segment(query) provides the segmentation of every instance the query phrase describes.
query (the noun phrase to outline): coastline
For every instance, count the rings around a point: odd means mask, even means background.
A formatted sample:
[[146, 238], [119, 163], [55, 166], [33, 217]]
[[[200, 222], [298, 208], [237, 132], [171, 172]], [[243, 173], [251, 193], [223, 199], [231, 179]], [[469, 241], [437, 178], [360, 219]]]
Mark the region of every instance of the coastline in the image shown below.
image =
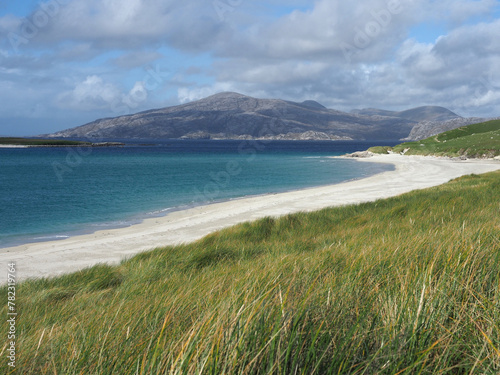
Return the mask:
[[[471, 160], [461, 161], [419, 156], [377, 155], [369, 158], [357, 159], [361, 162], [389, 163], [395, 165], [395, 170], [381, 173], [365, 178], [336, 184], [281, 193], [243, 198], [171, 212], [165, 216], [146, 219], [142, 223], [123, 228], [104, 230], [55, 241], [32, 243], [1, 249], [0, 264], [5, 265], [9, 262], [16, 261], [18, 272], [18, 279], [49, 277], [75, 271], [100, 263], [108, 263], [115, 264], [140, 252], [164, 246], [173, 245], [195, 241], [210, 233], [242, 222], [254, 220], [268, 216], [279, 216], [302, 211], [313, 211], [328, 207], [366, 202], [398, 195], [417, 189], [422, 189], [442, 184], [454, 178], [473, 173], [480, 174], [500, 169], [500, 162], [493, 160]], [[5, 283], [7, 277], [2, 273], [0, 277], [0, 283]]]
[[[98, 231], [125, 228], [142, 223], [144, 220], [165, 216], [175, 211], [181, 211], [201, 206], [279, 193], [283, 193], [310, 188], [326, 186], [368, 177], [375, 174], [394, 169], [394, 164], [360, 165], [355, 161], [344, 158], [336, 158], [342, 154], [334, 155], [317, 155], [305, 156], [297, 155], [301, 162], [310, 159], [317, 166], [324, 166], [313, 172], [306, 172], [308, 168], [299, 170], [289, 169], [284, 181], [280, 178], [272, 180], [269, 171], [264, 171], [264, 178], [257, 182], [248, 180], [249, 186], [245, 181], [246, 176], [233, 184], [213, 172], [205, 176], [205, 180], [195, 181], [190, 185], [180, 182], [185, 187], [182, 191], [184, 195], [179, 198], [174, 195], [180, 191], [173, 191], [171, 198], [169, 193], [158, 196], [154, 199], [148, 199], [149, 206], [141, 204], [137, 200], [121, 206], [108, 205], [108, 209], [98, 211], [93, 217], [85, 216], [86, 211], [81, 218], [75, 218], [69, 217], [53, 224], [49, 217], [43, 216], [27, 216], [26, 212], [22, 213], [26, 220], [25, 224], [16, 231], [9, 232], [9, 216], [17, 217], [15, 211], [10, 210], [10, 215], [4, 215], [5, 231], [0, 238], [0, 253], [7, 248], [22, 246], [26, 244], [56, 241], [72, 237], [90, 234]], [[281, 168], [281, 158], [270, 160], [275, 169]], [[237, 162], [245, 169], [247, 164], [251, 161], [240, 158]], [[220, 192], [212, 194], [213, 182], [220, 188]], [[54, 206], [58, 205], [59, 198], [55, 196], [50, 203]], [[310, 179], [301, 178], [302, 173], [309, 173]], [[87, 201], [87, 197], [83, 194], [79, 199]], [[144, 199], [148, 193], [146, 188], [146, 194], [142, 194], [140, 199]], [[259, 172], [260, 168], [254, 168], [254, 172]], [[61, 212], [58, 206], [55, 210]], [[95, 206], [100, 205], [93, 201]], [[298, 167], [293, 163], [294, 168]]]
[[22, 145], [16, 145], [4, 144], [0, 144], [0, 148], [27, 148], [30, 146]]
[[59, 148], [72, 147], [76, 148], [81, 147], [121, 147], [126, 145], [120, 142], [97, 142], [99, 143], [83, 144], [63, 144], [57, 145], [59, 144], [26, 144], [28, 145], [20, 144], [0, 144], [0, 148]]

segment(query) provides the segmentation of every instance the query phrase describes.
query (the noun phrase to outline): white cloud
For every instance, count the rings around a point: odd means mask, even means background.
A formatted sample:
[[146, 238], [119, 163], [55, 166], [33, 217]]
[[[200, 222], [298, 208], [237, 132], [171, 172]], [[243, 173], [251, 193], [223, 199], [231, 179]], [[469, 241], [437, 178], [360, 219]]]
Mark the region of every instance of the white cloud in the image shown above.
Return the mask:
[[[87, 118], [118, 115], [117, 110], [133, 112], [155, 106], [171, 105], [199, 99], [221, 91], [236, 91], [259, 97], [276, 97], [293, 100], [314, 99], [330, 107], [345, 110], [357, 107], [377, 107], [391, 109], [402, 109], [426, 104], [441, 105], [466, 115], [499, 115], [500, 74], [497, 68], [500, 64], [500, 22], [494, 14], [495, 0], [361, 0], [354, 2], [335, 0], [316, 0], [224, 1], [235, 6], [220, 20], [211, 0], [191, 0], [183, 2], [171, 0], [49, 0], [67, 4], [53, 10], [47, 23], [14, 52], [7, 36], [10, 31], [21, 34], [23, 18], [5, 14], [0, 17], [0, 86], [11, 88], [0, 91], [0, 100], [7, 108], [3, 112], [35, 114], [71, 110], [75, 117]], [[415, 37], [414, 25], [437, 24], [442, 36], [431, 44], [409, 39], [410, 30]], [[152, 63], [163, 68], [151, 76], [141, 67]], [[26, 18], [30, 19], [42, 5], [38, 5]], [[430, 34], [425, 40], [434, 40]]]
[[127, 92], [120, 90], [117, 86], [110, 82], [106, 82], [99, 76], [93, 75], [80, 82], [76, 83], [74, 89], [65, 92], [58, 96], [56, 102], [59, 107], [67, 109], [69, 108], [78, 111], [106, 111], [111, 115], [116, 116], [135, 112], [140, 110], [147, 109], [150, 91], [146, 83], [142, 81], [136, 81], [131, 89]]
[[217, 71], [217, 77], [222, 81], [229, 81], [234, 80], [236, 81], [257, 84], [271, 84], [275, 85], [286, 84], [291, 81], [296, 82], [301, 81], [304, 83], [321, 79], [330, 69], [331, 65], [321, 62], [293, 61], [283, 61], [267, 64], [253, 64], [251, 60], [241, 60], [236, 64], [227, 63], [219, 65]]
[[220, 92], [229, 91], [233, 91], [231, 84], [227, 83], [219, 83], [209, 86], [204, 86], [200, 87], [192, 88], [183, 87], [178, 89], [178, 99], [181, 104], [201, 99], [206, 97]]
[[163, 57], [161, 53], [154, 51], [135, 51], [128, 53], [124, 54], [117, 58], [111, 60], [112, 63], [120, 68], [129, 69], [143, 66], [154, 61]]
[[58, 50], [56, 53], [58, 58], [65, 60], [72, 61], [86, 61], [90, 60], [98, 55], [99, 55], [99, 51], [98, 51], [92, 47], [91, 43], [87, 42], [82, 43], [76, 43], [72, 45], [66, 45]]
[[102, 78], [94, 75], [93, 76], [89, 76], [83, 81], [76, 84], [73, 90], [64, 93], [58, 96], [57, 103], [63, 108], [70, 108], [81, 111], [87, 111], [100, 110], [109, 108], [115, 103], [119, 102], [122, 96], [121, 91], [113, 84], [104, 82]]
[[483, 58], [488, 56], [500, 54], [500, 40], [497, 35], [500, 35], [500, 19], [489, 23], [481, 23], [473, 25], [468, 25], [457, 28], [447, 35], [438, 39], [436, 43], [436, 50], [443, 54], [453, 55], [454, 57], [461, 56], [464, 58]]
[[448, 22], [452, 25], [461, 25], [468, 20], [474, 17], [483, 16], [489, 16], [494, 8], [498, 6], [498, 2], [495, 0], [473, 0], [475, 1], [467, 0], [446, 0], [439, 2], [440, 12], [445, 15]]
[[414, 22], [415, 6], [411, 1], [399, 0], [362, 0], [354, 3], [337, 0], [321, 0], [315, 2], [313, 10], [301, 11], [294, 11], [272, 23], [253, 27], [245, 34], [237, 34], [234, 38], [230, 48], [222, 48], [218, 51], [221, 56], [239, 56], [265, 58], [280, 60], [297, 59], [331, 61], [344, 64], [350, 63], [352, 59], [346, 59], [346, 49], [353, 49], [354, 61], [374, 61], [386, 58], [394, 45], [404, 40], [406, 27]]
[[[5, 29], [27, 38], [31, 48], [44, 48], [48, 45], [52, 45], [69, 41], [75, 42], [91, 43], [94, 48], [107, 49], [114, 48], [121, 49], [142, 48], [146, 46], [158, 46], [162, 44], [168, 44], [180, 49], [191, 50], [199, 50], [210, 45], [227, 25], [217, 20], [211, 1], [195, 0], [184, 2], [169, 0], [73, 0], [54, 9], [46, 22], [35, 30], [34, 34], [28, 37], [23, 32], [26, 28], [26, 19], [32, 23], [32, 19], [40, 9], [36, 9], [33, 14], [25, 19], [8, 16], [0, 18], [0, 32], [3, 24]], [[24, 42], [18, 47], [24, 47]]]
[[470, 86], [472, 91], [478, 78], [485, 74], [494, 74], [500, 61], [500, 43], [495, 35], [500, 35], [500, 21], [487, 24], [480, 24], [472, 26], [464, 26], [456, 29], [446, 36], [440, 37], [435, 44], [423, 44], [413, 41], [406, 41], [398, 52], [400, 63], [408, 78], [412, 80], [412, 85], [420, 85], [432, 89], [449, 89], [463, 85]]
[[0, 32], [4, 35], [5, 35], [10, 31], [16, 29], [20, 26], [21, 22], [21, 19], [10, 14], [8, 14], [0, 18]]

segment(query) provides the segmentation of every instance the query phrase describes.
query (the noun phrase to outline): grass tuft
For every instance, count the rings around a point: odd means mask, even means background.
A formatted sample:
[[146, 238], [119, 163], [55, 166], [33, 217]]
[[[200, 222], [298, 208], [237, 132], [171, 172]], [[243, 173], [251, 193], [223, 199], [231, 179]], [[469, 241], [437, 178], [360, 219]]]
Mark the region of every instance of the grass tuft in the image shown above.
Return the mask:
[[187, 262], [187, 267], [189, 268], [194, 267], [192, 268], [200, 269], [211, 266], [214, 266], [220, 263], [224, 263], [232, 261], [236, 258], [236, 253], [232, 250], [227, 248], [216, 246], [206, 248], [190, 257]]

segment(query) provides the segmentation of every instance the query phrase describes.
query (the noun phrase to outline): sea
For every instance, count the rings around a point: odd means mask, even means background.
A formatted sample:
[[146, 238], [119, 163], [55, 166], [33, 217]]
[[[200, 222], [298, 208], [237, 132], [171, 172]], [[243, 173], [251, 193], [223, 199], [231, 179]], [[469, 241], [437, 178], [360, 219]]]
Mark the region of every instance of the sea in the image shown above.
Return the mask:
[[258, 195], [283, 192], [312, 187], [334, 184], [365, 177], [393, 169], [391, 164], [358, 163], [354, 160], [336, 159], [330, 157], [369, 148], [375, 145], [395, 145], [399, 141], [369, 142], [339, 141], [249, 141], [209, 140], [126, 140], [123, 147], [68, 147], [0, 148], [0, 249], [27, 243], [61, 239], [105, 229], [124, 227], [139, 223], [146, 218], [165, 215], [172, 211], [186, 209], [194, 206]]

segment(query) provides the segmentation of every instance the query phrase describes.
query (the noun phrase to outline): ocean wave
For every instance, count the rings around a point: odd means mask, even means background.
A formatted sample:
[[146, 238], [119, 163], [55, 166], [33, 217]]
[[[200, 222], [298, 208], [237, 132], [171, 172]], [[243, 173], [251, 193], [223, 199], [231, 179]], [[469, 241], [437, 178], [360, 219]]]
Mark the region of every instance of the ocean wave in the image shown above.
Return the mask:
[[47, 241], [54, 240], [65, 239], [71, 237], [68, 235], [52, 235], [48, 236], [34, 237], [34, 240], [41, 241]]

